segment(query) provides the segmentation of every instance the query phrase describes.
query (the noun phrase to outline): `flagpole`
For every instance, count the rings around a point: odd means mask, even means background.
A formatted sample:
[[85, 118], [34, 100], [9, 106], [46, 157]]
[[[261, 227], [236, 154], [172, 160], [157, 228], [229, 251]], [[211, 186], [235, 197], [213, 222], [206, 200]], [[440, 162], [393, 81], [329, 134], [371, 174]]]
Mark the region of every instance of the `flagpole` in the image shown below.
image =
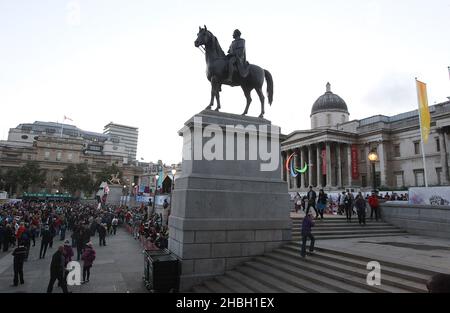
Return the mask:
[[416, 82], [416, 87], [418, 102], [419, 107], [418, 111], [419, 117], [420, 130], [421, 138], [421, 146], [423, 162], [424, 171], [424, 175], [425, 187], [428, 188], [427, 172], [426, 165], [425, 154], [424, 145], [424, 141], [422, 127], [422, 120], [420, 106], [420, 102], [419, 91], [417, 85], [417, 77], [415, 78]]
[[63, 133], [63, 129], [64, 125], [63, 127], [64, 123], [63, 125], [65, 119], [65, 115], [64, 117], [63, 122], [61, 125], [61, 132], [60, 136], [62, 139]]

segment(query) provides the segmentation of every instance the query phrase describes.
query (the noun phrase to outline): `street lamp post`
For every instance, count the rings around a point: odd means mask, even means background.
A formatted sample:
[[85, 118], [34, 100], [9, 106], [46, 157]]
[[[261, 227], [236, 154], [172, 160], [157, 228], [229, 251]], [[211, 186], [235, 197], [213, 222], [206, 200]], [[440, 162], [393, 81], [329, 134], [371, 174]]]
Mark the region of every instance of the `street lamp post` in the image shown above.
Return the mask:
[[368, 158], [371, 163], [372, 167], [372, 180], [373, 190], [375, 193], [376, 189], [376, 177], [375, 165], [378, 160], [378, 155], [375, 149], [369, 153]]

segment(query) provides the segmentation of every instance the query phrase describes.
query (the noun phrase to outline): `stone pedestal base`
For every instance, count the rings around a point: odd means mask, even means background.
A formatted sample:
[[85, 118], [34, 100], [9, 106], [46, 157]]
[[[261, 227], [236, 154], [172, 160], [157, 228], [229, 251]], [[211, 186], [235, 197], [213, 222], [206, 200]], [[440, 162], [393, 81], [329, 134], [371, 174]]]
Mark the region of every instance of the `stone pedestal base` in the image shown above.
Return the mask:
[[[194, 117], [202, 117], [202, 131], [213, 124], [223, 129], [223, 160], [194, 160], [195, 141], [202, 140], [202, 148], [212, 137], [200, 139], [194, 135], [192, 118], [181, 132], [184, 138], [184, 154], [182, 168], [182, 176], [177, 179], [174, 190], [172, 211], [169, 220], [170, 235], [168, 248], [181, 259], [182, 265], [180, 281], [180, 291], [185, 291], [206, 279], [223, 274], [237, 265], [254, 257], [270, 251], [291, 240], [291, 226], [288, 189], [285, 182], [281, 180], [279, 141], [275, 145], [277, 149], [272, 148], [273, 156], [277, 154], [275, 168], [270, 171], [261, 170], [261, 165], [269, 161], [261, 159], [259, 151], [256, 159], [249, 160], [251, 146], [256, 143], [258, 148], [262, 144], [279, 139], [271, 137], [265, 139], [259, 126], [271, 124], [268, 120], [209, 111], [204, 111]], [[225, 138], [245, 138], [246, 160], [225, 160], [227, 149], [234, 149], [230, 155], [240, 155], [235, 140], [233, 148]], [[236, 135], [225, 133], [226, 125], [231, 126], [241, 125], [245, 127], [255, 125], [256, 131], [243, 132]], [[262, 136], [262, 141], [257, 140]]]
[[108, 195], [106, 199], [106, 204], [116, 205], [120, 205], [120, 201], [121, 197], [123, 194], [122, 186], [116, 185], [112, 185], [110, 186], [109, 187], [109, 191]]

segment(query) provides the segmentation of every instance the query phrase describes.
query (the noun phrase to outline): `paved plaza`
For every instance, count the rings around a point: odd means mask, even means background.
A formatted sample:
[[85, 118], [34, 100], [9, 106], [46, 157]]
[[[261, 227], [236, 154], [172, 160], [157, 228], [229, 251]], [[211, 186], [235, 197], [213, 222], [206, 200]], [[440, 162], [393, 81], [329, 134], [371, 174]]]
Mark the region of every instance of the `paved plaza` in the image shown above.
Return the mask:
[[450, 240], [407, 234], [409, 235], [379, 237], [373, 238], [354, 238], [331, 240], [326, 240], [321, 242], [317, 242], [318, 247], [333, 249], [343, 252], [373, 258], [374, 261], [385, 261], [417, 267], [436, 272], [445, 273], [450, 274]]
[[[92, 237], [92, 241], [96, 252], [96, 259], [91, 270], [90, 282], [80, 286], [69, 286], [69, 291], [76, 293], [138, 293], [147, 292], [142, 279], [144, 263], [143, 258], [142, 249], [138, 241], [134, 240], [132, 236], [126, 232], [123, 228], [119, 228], [116, 236], [111, 235], [106, 238], [107, 247], [99, 247], [98, 237]], [[9, 253], [0, 252], [0, 293], [45, 293], [50, 279], [50, 264], [53, 253], [57, 250], [55, 249], [64, 242], [57, 240], [54, 241], [53, 248], [48, 250], [45, 259], [39, 259], [40, 240], [38, 240], [35, 247], [31, 247], [29, 259], [24, 265], [24, 274], [25, 284], [17, 287], [10, 287], [13, 282], [13, 258], [11, 254], [12, 250], [10, 249]], [[55, 282], [53, 293], [61, 293], [62, 291]], [[75, 258], [76, 261], [76, 248], [74, 248]], [[70, 235], [65, 237], [70, 239]]]

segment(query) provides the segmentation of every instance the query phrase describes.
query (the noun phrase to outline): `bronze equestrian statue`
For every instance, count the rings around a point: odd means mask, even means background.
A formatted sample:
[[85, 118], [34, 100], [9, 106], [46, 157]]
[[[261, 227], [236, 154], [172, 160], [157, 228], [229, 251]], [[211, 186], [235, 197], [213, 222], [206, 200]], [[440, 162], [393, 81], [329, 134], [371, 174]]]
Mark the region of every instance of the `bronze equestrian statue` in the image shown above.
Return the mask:
[[263, 118], [265, 112], [264, 107], [265, 98], [263, 94], [262, 87], [265, 79], [267, 83], [267, 91], [269, 104], [271, 105], [273, 101], [273, 80], [270, 72], [256, 65], [250, 64], [246, 61], [245, 46], [245, 40], [239, 37], [241, 34], [239, 30], [235, 30], [233, 36], [234, 40], [230, 47], [228, 56], [225, 55], [217, 39], [206, 27], [203, 28], [199, 27], [199, 32], [195, 41], [195, 47], [204, 46], [207, 68], [207, 77], [211, 84], [211, 98], [210, 103], [206, 109], [211, 109], [213, 105], [215, 96], [217, 105], [216, 111], [220, 110], [220, 94], [222, 83], [231, 86], [241, 86], [247, 101], [246, 107], [242, 115], [246, 115], [248, 111], [251, 101], [251, 91], [255, 89], [259, 97], [261, 104], [261, 113], [258, 117]]

